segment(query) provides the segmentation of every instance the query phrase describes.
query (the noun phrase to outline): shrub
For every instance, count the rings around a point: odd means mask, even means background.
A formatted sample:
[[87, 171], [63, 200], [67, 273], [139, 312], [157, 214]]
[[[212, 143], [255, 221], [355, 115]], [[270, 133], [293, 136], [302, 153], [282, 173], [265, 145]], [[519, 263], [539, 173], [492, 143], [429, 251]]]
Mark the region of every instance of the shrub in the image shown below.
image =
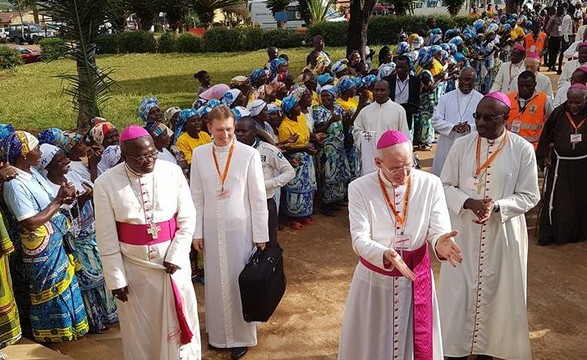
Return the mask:
[[96, 39], [97, 52], [103, 54], [115, 54], [119, 53], [120, 39], [121, 33], [105, 34], [107, 33], [99, 35]]
[[43, 61], [52, 61], [64, 56], [67, 50], [67, 47], [64, 40], [60, 38], [56, 37], [50, 37], [48, 38], [43, 38], [40, 42], [40, 46], [43, 56]]
[[266, 44], [264, 40], [264, 36], [266, 31], [260, 28], [252, 27], [241, 27], [237, 28], [241, 33], [242, 35], [242, 50], [252, 51], [264, 48]]
[[273, 46], [280, 48], [290, 48], [302, 46], [302, 42], [305, 40], [305, 35], [293, 30], [277, 29], [272, 30], [268, 30], [264, 31], [263, 36], [263, 41], [264, 47]]
[[178, 51], [177, 46], [178, 40], [173, 32], [167, 32], [162, 34], [158, 41], [158, 45], [157, 48], [159, 53], [171, 53], [177, 51]]
[[18, 51], [15, 49], [2, 45], [0, 47], [0, 69], [9, 69], [23, 63], [22, 59]]
[[120, 38], [119, 47], [119, 52], [124, 53], [152, 53], [156, 52], [157, 47], [157, 43], [153, 35], [146, 31], [130, 31], [119, 34]]
[[335, 46], [346, 46], [347, 42], [348, 22], [323, 22], [317, 23], [309, 27], [307, 33], [306, 40], [309, 45], [312, 45], [312, 40], [314, 36], [318, 35], [322, 35], [324, 38], [326, 46], [332, 47]]
[[243, 34], [237, 29], [231, 29], [224, 27], [215, 27], [206, 31], [203, 36], [204, 46], [204, 50], [207, 52], [233, 52], [242, 50], [243, 44]]
[[181, 53], [196, 53], [202, 51], [202, 39], [199, 37], [190, 33], [183, 33], [177, 38], [177, 42], [176, 47], [177, 51]]

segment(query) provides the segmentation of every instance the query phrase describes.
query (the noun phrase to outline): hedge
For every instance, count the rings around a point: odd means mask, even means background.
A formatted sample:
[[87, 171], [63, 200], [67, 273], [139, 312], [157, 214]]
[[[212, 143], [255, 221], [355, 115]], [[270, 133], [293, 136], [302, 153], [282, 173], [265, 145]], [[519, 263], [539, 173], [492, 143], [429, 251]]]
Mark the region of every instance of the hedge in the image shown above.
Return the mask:
[[7, 47], [9, 46], [0, 45], [0, 69], [9, 69], [23, 63], [22, 59], [19, 52], [15, 49]]
[[[164, 33], [157, 42], [152, 34], [144, 31], [125, 32], [117, 34], [105, 34], [98, 37], [97, 44], [99, 53], [121, 53], [154, 52], [166, 53], [178, 51], [183, 53], [212, 52], [253, 51], [273, 46], [280, 48], [290, 48], [303, 46], [304, 44], [311, 45], [313, 36], [320, 34], [324, 37], [326, 45], [331, 47], [346, 46], [347, 40], [348, 22], [323, 22], [311, 26], [303, 33], [299, 31], [282, 29], [266, 30], [245, 26], [230, 28], [219, 26], [207, 30], [202, 38], [190, 33], [185, 33], [177, 37], [172, 33]], [[422, 32], [429, 17], [423, 16], [404, 16], [400, 17], [382, 16], [373, 16], [370, 21], [367, 32], [369, 45], [389, 45], [397, 43], [399, 34], [403, 31], [408, 34]], [[437, 27], [445, 30], [470, 23], [470, 18], [462, 17], [436, 16]]]
[[67, 48], [65, 41], [63, 39], [56, 37], [47, 37], [49, 38], [44, 38], [39, 42], [42, 53], [42, 57], [44, 61], [52, 61], [64, 56], [66, 54]]

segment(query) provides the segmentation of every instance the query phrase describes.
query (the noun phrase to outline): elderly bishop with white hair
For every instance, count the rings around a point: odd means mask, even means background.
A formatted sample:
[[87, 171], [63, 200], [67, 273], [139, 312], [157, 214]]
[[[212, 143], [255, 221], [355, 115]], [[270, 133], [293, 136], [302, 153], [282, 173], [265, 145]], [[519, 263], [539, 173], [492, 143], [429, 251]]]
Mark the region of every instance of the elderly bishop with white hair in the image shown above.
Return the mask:
[[441, 182], [436, 176], [412, 168], [412, 144], [404, 133], [396, 130], [389, 130], [382, 134], [377, 144], [377, 154], [375, 161], [378, 171], [366, 175], [352, 182], [348, 190], [350, 227], [353, 249], [360, 258], [353, 277], [344, 315], [338, 358], [342, 360], [373, 359], [399, 359], [442, 360], [443, 356], [440, 328], [440, 323], [428, 248], [432, 248], [438, 259], [447, 260], [454, 266], [462, 260], [459, 247], [452, 238], [458, 233], [451, 230], [448, 211]]

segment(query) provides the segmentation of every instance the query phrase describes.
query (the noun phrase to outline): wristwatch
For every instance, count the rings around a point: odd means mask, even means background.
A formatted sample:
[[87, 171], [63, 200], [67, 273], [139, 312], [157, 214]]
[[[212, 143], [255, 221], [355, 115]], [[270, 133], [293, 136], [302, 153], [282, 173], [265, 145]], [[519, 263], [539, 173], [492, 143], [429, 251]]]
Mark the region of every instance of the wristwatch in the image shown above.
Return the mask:
[[494, 202], [493, 211], [494, 212], [496, 213], [500, 211], [500, 207], [499, 204], [495, 203]]

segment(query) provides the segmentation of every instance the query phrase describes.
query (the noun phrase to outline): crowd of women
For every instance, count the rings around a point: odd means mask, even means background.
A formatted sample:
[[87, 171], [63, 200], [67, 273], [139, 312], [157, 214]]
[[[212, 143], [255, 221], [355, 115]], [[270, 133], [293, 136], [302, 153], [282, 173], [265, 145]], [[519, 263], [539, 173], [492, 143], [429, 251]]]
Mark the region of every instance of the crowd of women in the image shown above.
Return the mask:
[[[361, 109], [373, 101], [373, 89], [377, 81], [396, 73], [396, 58], [409, 59], [410, 74], [417, 75], [420, 82], [420, 105], [408, 119], [415, 146], [427, 151], [434, 139], [431, 118], [439, 98], [454, 88], [460, 69], [471, 66], [478, 70], [476, 89], [483, 93], [488, 92], [500, 61], [507, 60], [511, 49], [533, 30], [527, 15], [496, 15], [460, 29], [451, 29], [443, 33], [431, 20], [422, 34], [403, 35], [398, 44], [380, 49], [378, 67], [374, 66], [371, 51], [363, 59], [359, 51], [354, 51], [345, 59], [332, 61], [321, 36], [314, 37], [314, 48], [307, 57], [307, 66], [297, 75], [289, 71], [288, 58], [273, 47], [268, 48], [268, 63], [252, 70], [247, 76], [236, 76], [227, 84], [213, 84], [210, 74], [202, 70], [194, 75], [201, 85], [192, 106], [182, 109], [176, 106], [162, 109], [156, 97], [147, 97], [139, 105], [138, 116], [154, 140], [160, 161], [170, 161], [181, 167], [188, 179], [193, 149], [212, 140], [205, 125], [210, 111], [220, 104], [230, 107], [236, 121], [248, 116], [255, 120], [256, 134], [259, 138], [280, 148], [295, 170], [295, 176], [275, 197], [287, 225], [296, 230], [313, 223], [314, 204], [319, 204], [321, 214], [334, 217], [346, 204], [348, 183], [362, 174], [358, 151], [352, 135], [354, 121]], [[3, 291], [0, 295], [0, 346], [5, 346], [19, 339], [22, 331], [40, 342], [72, 341], [89, 332], [102, 333], [118, 321], [116, 304], [110, 292], [105, 289], [100, 258], [96, 245], [92, 199], [93, 180], [122, 161], [117, 128], [104, 118], [93, 118], [89, 132], [82, 134], [53, 128], [40, 131], [36, 137], [7, 124], [0, 126], [0, 179], [3, 195], [0, 229], [0, 274]], [[203, 281], [202, 260], [194, 260], [195, 275]], [[525, 51], [543, 51], [534, 47]]]

